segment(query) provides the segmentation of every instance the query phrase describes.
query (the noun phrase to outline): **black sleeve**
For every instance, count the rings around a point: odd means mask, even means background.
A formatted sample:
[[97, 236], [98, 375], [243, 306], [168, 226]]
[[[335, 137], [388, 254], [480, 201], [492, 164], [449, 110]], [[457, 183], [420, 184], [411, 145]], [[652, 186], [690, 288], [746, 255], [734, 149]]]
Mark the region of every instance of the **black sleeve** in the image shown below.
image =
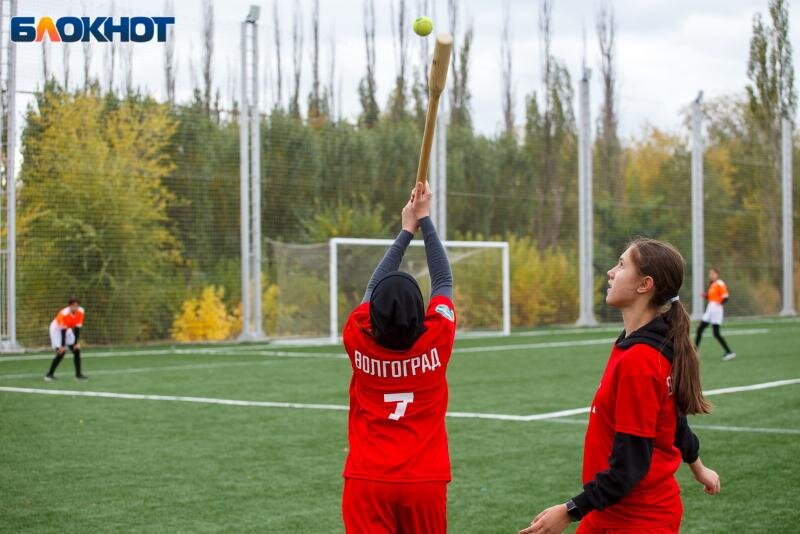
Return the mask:
[[63, 347], [65, 346], [66, 340], [66, 329], [61, 328], [61, 342], [60, 346]]
[[419, 220], [425, 245], [428, 268], [430, 274], [431, 284], [431, 297], [439, 295], [445, 296], [452, 300], [453, 296], [453, 279], [450, 264], [445, 250], [440, 240], [430, 217], [425, 217]]
[[699, 439], [692, 431], [685, 416], [678, 415], [675, 439], [674, 445], [681, 451], [683, 461], [690, 464], [695, 462], [699, 456]]
[[584, 491], [572, 499], [583, 516], [595, 509], [600, 510], [618, 502], [624, 497], [642, 480], [649, 470], [653, 449], [653, 439], [641, 437], [623, 433], [615, 433], [612, 452], [609, 462], [609, 469], [598, 473], [593, 480], [584, 485]]
[[80, 337], [81, 327], [76, 327], [73, 327], [73, 331], [75, 340], [75, 344], [76, 342], [77, 344]]
[[369, 281], [363, 298], [361, 302], [367, 302], [370, 298], [372, 291], [379, 280], [387, 273], [398, 270], [405, 252], [410, 243], [414, 235], [406, 230], [401, 230], [394, 242], [389, 248], [381, 261], [376, 268]]

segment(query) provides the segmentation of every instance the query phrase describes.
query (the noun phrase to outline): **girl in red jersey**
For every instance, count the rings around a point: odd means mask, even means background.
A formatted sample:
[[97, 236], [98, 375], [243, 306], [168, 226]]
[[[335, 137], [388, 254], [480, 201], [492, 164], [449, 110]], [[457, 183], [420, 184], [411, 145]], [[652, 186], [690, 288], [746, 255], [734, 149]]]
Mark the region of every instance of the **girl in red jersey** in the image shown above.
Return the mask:
[[696, 480], [702, 484], [707, 494], [716, 494], [721, 490], [718, 474], [703, 465], [699, 457], [699, 441], [687, 424], [686, 415], [708, 413], [711, 408], [703, 396], [699, 376], [699, 361], [689, 333], [690, 320], [677, 295], [683, 281], [684, 261], [679, 252], [669, 244], [649, 239], [634, 240], [608, 274], [607, 303], [622, 311], [624, 330], [615, 343], [591, 407], [584, 447], [583, 474], [584, 491], [568, 501], [542, 511], [521, 534], [561, 533], [572, 521], [581, 521], [575, 534], [671, 534], [679, 531], [683, 511], [678, 484], [674, 476], [682, 460], [688, 463]]
[[[445, 420], [448, 398], [446, 372], [454, 342], [456, 318], [452, 301], [453, 287], [449, 262], [429, 216], [432, 195], [425, 185], [417, 184], [402, 212], [402, 229], [371, 277], [361, 304], [350, 314], [343, 332], [343, 341], [352, 366], [348, 428], [349, 450], [343, 474], [345, 479], [342, 508], [346, 532], [362, 534], [417, 533], [437, 534], [446, 532], [446, 490], [451, 477]], [[431, 298], [426, 311], [419, 286], [412, 275], [398, 270], [405, 251], [418, 228], [422, 230], [431, 282]]]

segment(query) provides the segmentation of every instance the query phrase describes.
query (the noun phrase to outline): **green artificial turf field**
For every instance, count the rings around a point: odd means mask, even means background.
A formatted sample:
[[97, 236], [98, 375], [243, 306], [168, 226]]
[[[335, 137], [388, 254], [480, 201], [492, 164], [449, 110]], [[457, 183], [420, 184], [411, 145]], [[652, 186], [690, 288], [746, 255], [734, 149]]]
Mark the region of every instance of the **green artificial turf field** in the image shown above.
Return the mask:
[[[74, 382], [70, 356], [60, 366], [55, 383], [41, 380], [49, 364], [49, 352], [0, 358], [0, 532], [340, 532], [341, 471], [346, 453], [347, 391], [351, 367], [338, 347], [239, 346], [121, 349], [84, 348], [84, 372], [91, 376], [89, 382]], [[543, 414], [586, 407], [591, 400], [618, 329], [524, 331], [508, 337], [460, 338], [449, 367], [450, 400], [448, 426], [453, 473], [448, 495], [449, 531], [475, 533], [517, 532], [545, 507], [564, 501], [579, 491], [585, 415], [581, 413], [544, 419], [504, 417]], [[684, 532], [795, 532], [797, 527], [800, 483], [800, 322], [793, 320], [730, 322], [722, 330], [738, 357], [732, 362], [720, 362], [721, 350], [709, 333], [702, 345], [702, 379], [706, 390], [763, 384], [767, 386], [711, 395], [714, 414], [689, 420], [701, 440], [703, 463], [721, 473], [722, 494], [707, 497], [684, 466], [677, 474], [684, 494]]]

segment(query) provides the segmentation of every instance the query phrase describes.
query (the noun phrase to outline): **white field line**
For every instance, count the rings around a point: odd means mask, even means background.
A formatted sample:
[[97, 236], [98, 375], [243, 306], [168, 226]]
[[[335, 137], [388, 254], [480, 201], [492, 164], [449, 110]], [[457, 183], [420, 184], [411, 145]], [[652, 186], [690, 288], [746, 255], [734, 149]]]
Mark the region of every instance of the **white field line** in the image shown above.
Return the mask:
[[349, 407], [341, 405], [296, 403], [282, 402], [252, 401], [198, 397], [137, 394], [70, 390], [38, 389], [32, 388], [0, 387], [0, 391], [15, 393], [23, 393], [68, 396], [75, 396], [109, 398], [135, 400], [169, 401], [195, 403], [235, 406], [251, 406], [260, 407], [328, 410], [347, 411]]
[[615, 340], [608, 338], [593, 339], [572, 341], [543, 342], [537, 343], [517, 344], [499, 345], [487, 347], [474, 347], [456, 348], [452, 352], [458, 354], [470, 353], [495, 352], [513, 350], [527, 350], [547, 348], [554, 348], [573, 347], [604, 344], [610, 345]]
[[[574, 415], [588, 413], [590, 409], [589, 407], [578, 408], [540, 414], [534, 414], [525, 416], [515, 415], [492, 414], [461, 412], [449, 412], [448, 416], [455, 417], [493, 419], [504, 420], [531, 421], [547, 419], [552, 419]], [[702, 392], [706, 396], [710, 396], [767, 389], [789, 385], [800, 384], [800, 379], [790, 379], [744, 386], [740, 386], [716, 389]]]
[[[752, 433], [781, 434], [796, 435], [800, 435], [800, 429], [782, 428], [752, 427], [731, 426], [698, 424], [692, 423], [690, 428], [705, 430], [733, 432]], [[549, 419], [548, 422], [586, 426], [588, 421], [586, 420], [561, 418], [557, 419]]]
[[[525, 350], [549, 348], [563, 348], [606, 344], [611, 345], [617, 338], [594, 338], [583, 340], [546, 342], [519, 344], [500, 345], [485, 347], [474, 347], [458, 348], [454, 349], [453, 353], [466, 353], [495, 352], [509, 350]], [[725, 332], [725, 335], [750, 335], [765, 334], [769, 333], [769, 329], [750, 329], [735, 331]]]
[[733, 426], [717, 425], [691, 424], [692, 428], [707, 430], [714, 430], [734, 432], [764, 433], [785, 434], [796, 434], [800, 435], [800, 429], [767, 428], [761, 427], [745, 427]]
[[713, 390], [704, 391], [704, 395], [708, 396], [715, 395], [757, 390], [766, 389], [787, 385], [791, 385], [800, 383], [800, 379], [789, 379], [785, 380], [782, 380], [746, 386], [741, 386], [715, 389]]
[[751, 335], [762, 334], [766, 334], [770, 332], [770, 330], [765, 328], [755, 328], [753, 329], [746, 329], [725, 331], [724, 334], [726, 336], [731, 335], [729, 336]]
[[262, 356], [274, 357], [297, 358], [306, 358], [329, 359], [348, 359], [347, 353], [313, 353], [307, 352], [285, 351], [269, 351], [265, 350], [254, 354]]
[[[227, 348], [170, 349], [160, 349], [129, 351], [96, 352], [89, 350], [82, 353], [83, 357], [90, 358], [153, 356], [182, 356], [205, 355], [227, 355], [239, 353], [239, 355], [267, 355], [292, 357], [347, 358], [344, 353], [320, 353], [276, 351], [268, 350], [263, 347], [242, 349], [237, 347]], [[53, 359], [53, 354], [40, 354], [9, 356], [0, 356], [0, 363], [8, 361], [44, 360]]]
[[[104, 375], [129, 374], [168, 371], [198, 370], [240, 366], [249, 366], [276, 363], [278, 360], [253, 360], [251, 361], [225, 362], [219, 363], [177, 365], [171, 366], [159, 366], [117, 369], [101, 370], [95, 370], [91, 371], [91, 376]], [[0, 375], [0, 380], [28, 378], [39, 378], [43, 377], [42, 373], [21, 373], [17, 374], [12, 374]]]
[[[93, 358], [114, 357], [163, 356], [218, 355], [236, 353], [243, 353], [276, 357], [289, 357], [335, 359], [343, 359], [347, 356], [340, 352], [330, 352], [326, 353], [272, 350], [264, 345], [251, 345], [237, 346], [233, 345], [221, 347], [148, 349], [129, 351], [86, 351], [85, 356]], [[493, 352], [512, 350], [524, 350], [586, 346], [613, 343], [616, 338], [595, 338], [584, 340], [548, 342], [471, 347], [458, 348], [454, 349], [454, 353], [470, 353]], [[28, 355], [0, 356], [0, 363], [14, 361], [37, 360], [48, 360], [53, 358], [52, 354], [46, 353]], [[764, 328], [762, 329], [746, 329], [725, 331], [725, 336], [752, 335], [767, 334], [771, 330]], [[540, 334], [530, 332], [531, 336]], [[554, 335], [560, 332], [553, 331]], [[567, 330], [564, 334], [571, 333]], [[588, 329], [581, 329], [587, 331], [592, 331]]]
[[457, 418], [486, 419], [499, 420], [520, 421], [525, 422], [552, 419], [573, 415], [583, 414], [588, 412], [589, 408], [577, 408], [546, 413], [526, 415], [509, 415], [503, 414], [481, 413], [457, 412], [448, 412], [446, 416]]
[[[0, 387], [0, 392], [111, 398], [134, 400], [172, 401], [224, 405], [325, 410], [348, 411], [348, 406], [343, 405], [253, 401], [199, 397], [171, 396], [85, 391], [6, 387]], [[544, 420], [571, 424], [587, 424], [583, 421], [559, 418], [588, 413], [589, 408], [585, 407], [537, 414], [523, 415], [459, 412], [448, 412], [446, 416], [456, 418], [501, 420], [527, 422]], [[732, 388], [727, 388], [705, 392], [706, 395], [711, 395], [759, 390], [796, 384], [800, 383], [800, 379], [792, 379]], [[747, 427], [731, 427], [719, 425], [692, 425], [699, 428], [745, 432], [800, 434], [800, 429], [777, 429], [755, 428], [749, 431]]]

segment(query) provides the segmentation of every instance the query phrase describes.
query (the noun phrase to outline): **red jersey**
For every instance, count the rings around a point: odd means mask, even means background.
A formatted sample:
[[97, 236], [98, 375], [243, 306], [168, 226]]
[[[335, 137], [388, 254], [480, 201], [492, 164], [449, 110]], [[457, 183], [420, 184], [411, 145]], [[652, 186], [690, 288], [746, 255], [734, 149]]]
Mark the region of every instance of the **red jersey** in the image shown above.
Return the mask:
[[349, 437], [349, 452], [343, 473], [345, 477], [391, 482], [421, 482], [450, 481], [451, 477], [445, 418], [448, 401], [446, 373], [455, 337], [456, 319], [452, 301], [443, 295], [431, 298], [424, 320], [425, 331], [408, 351], [393, 351], [380, 346], [369, 333], [371, 329], [369, 302], [362, 303], [350, 315], [344, 328], [343, 339], [353, 370], [350, 386]]
[[71, 308], [68, 306], [59, 311], [54, 320], [62, 329], [68, 329], [76, 327], [82, 327], [85, 315], [85, 310], [81, 307], [79, 307], [73, 312]]
[[584, 484], [592, 481], [599, 472], [608, 470], [615, 432], [653, 439], [653, 450], [650, 468], [644, 478], [620, 501], [603, 509], [590, 512], [593, 523], [602, 528], [647, 528], [673, 524], [682, 514], [679, 487], [674, 476], [682, 460], [680, 451], [675, 446], [677, 416], [670, 378], [672, 366], [669, 360], [656, 349], [646, 344], [637, 343], [624, 350], [615, 344], [593, 401], [585, 441], [582, 479]]

